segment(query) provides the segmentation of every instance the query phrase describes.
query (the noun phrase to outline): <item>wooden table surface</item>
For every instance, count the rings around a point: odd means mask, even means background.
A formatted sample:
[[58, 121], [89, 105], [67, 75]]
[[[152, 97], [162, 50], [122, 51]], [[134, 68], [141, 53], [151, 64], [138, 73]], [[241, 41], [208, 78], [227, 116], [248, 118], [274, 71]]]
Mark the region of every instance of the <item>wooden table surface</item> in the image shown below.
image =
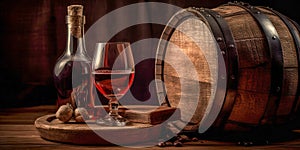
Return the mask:
[[[51, 114], [55, 113], [55, 106], [36, 106], [32, 107], [0, 109], [0, 150], [13, 149], [46, 149], [53, 150], [67, 149], [74, 150], [97, 149], [136, 149], [134, 148], [127, 148], [119, 146], [103, 146], [77, 145], [67, 144], [49, 141], [41, 138], [39, 134], [34, 125], [34, 121], [38, 118], [44, 115]], [[288, 141], [272, 143], [268, 145], [256, 146], [240, 146], [233, 142], [226, 142], [207, 140], [200, 140], [197, 142], [184, 143], [183, 147], [165, 147], [163, 148], [155, 146], [145, 148], [150, 150], [155, 149], [201, 149], [205, 150], [226, 149], [272, 149], [272, 150], [276, 149], [280, 150], [285, 149], [300, 149], [300, 135], [298, 137]], [[295, 132], [299, 132], [300, 130], [295, 130]]]

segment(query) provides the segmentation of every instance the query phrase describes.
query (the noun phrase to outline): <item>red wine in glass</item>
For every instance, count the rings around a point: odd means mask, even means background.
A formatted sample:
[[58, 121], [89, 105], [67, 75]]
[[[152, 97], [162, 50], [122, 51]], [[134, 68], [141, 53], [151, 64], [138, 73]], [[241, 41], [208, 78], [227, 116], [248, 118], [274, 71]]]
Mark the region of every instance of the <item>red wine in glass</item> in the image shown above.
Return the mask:
[[130, 88], [133, 82], [134, 78], [134, 64], [133, 57], [130, 46], [129, 42], [110, 42], [106, 43], [97, 43], [92, 63], [92, 72], [95, 86], [99, 93], [109, 100], [109, 114], [103, 118], [99, 118], [96, 123], [101, 125], [118, 126], [125, 126], [128, 121], [124, 118], [118, 114], [118, 108], [119, 104], [118, 100], [123, 97]]
[[133, 82], [134, 76], [134, 72], [130, 70], [126, 71], [126, 70], [97, 70], [93, 72], [94, 78], [94, 83], [98, 91], [106, 97], [106, 98], [111, 99], [119, 99], [128, 91], [131, 86]]

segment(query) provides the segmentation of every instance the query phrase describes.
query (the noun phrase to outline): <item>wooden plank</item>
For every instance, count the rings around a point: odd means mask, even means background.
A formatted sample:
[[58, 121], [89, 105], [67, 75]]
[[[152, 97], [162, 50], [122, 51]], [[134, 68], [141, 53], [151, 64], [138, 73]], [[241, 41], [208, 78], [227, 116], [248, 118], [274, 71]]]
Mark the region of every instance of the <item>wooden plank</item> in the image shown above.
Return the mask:
[[39, 134], [37, 130], [28, 131], [16, 130], [15, 131], [11, 130], [6, 130], [8, 131], [0, 131], [0, 137], [39, 137]]
[[[205, 140], [201, 140], [197, 142], [190, 142], [184, 143], [184, 147], [167, 147], [163, 149], [190, 149], [205, 150], [226, 149], [231, 149], [235, 150], [240, 149], [250, 149], [248, 150], [257, 149], [269, 149], [271, 150], [276, 149], [280, 150], [291, 149], [299, 149], [300, 145], [299, 144], [299, 140], [297, 140], [290, 142], [286, 142], [273, 145], [259, 146], [251, 146], [247, 147], [241, 146], [236, 146], [235, 143], [229, 142], [211, 141]], [[84, 150], [95, 149], [117, 149], [115, 150], [122, 149], [134, 149], [132, 148], [121, 147], [113, 146], [100, 146], [84, 145], [86, 146], [78, 145], [64, 144], [46, 141], [47, 142], [39, 143], [30, 143], [26, 142], [15, 144], [10, 145], [8, 144], [0, 144], [0, 148], [9, 149], [43, 149], [47, 150], [60, 149]], [[154, 150], [158, 149], [161, 150], [162, 148], [155, 146], [150, 147], [146, 148], [150, 150]], [[0, 137], [0, 141], [2, 140]]]
[[14, 108], [0, 109], [0, 124], [14, 124], [18, 125], [31, 124], [33, 125], [35, 120], [39, 117], [47, 114], [51, 114], [55, 113], [55, 110], [56, 106], [48, 105], [44, 106], [38, 106], [30, 107], [18, 108]]
[[[162, 122], [169, 118], [175, 111], [176, 113], [176, 118], [180, 118], [180, 114], [176, 109], [175, 107], [170, 107], [148, 106], [145, 105], [141, 106], [136, 106], [133, 105], [129, 106], [120, 106], [120, 113], [121, 115], [125, 115], [130, 121], [142, 123], [157, 124]], [[33, 124], [34, 122], [37, 118], [45, 115], [54, 114], [52, 111], [47, 111], [48, 108], [52, 109], [52, 107], [37, 107], [45, 110], [43, 111], [39, 111], [34, 108], [31, 110], [27, 108], [22, 108], [19, 110], [12, 109], [11, 113], [9, 109], [0, 113], [0, 123], [3, 124]], [[100, 114], [105, 114], [100, 110], [102, 109], [103, 111], [103, 107], [99, 107], [95, 109], [95, 113], [98, 118]], [[104, 109], [108, 109], [106, 105]], [[162, 117], [161, 114], [165, 114]], [[21, 111], [26, 111], [24, 112]]]
[[[29, 122], [22, 118], [31, 119], [29, 118], [34, 119], [34, 116], [41, 116], [48, 110], [42, 111], [39, 113], [37, 109], [30, 110], [30, 108], [26, 108], [25, 110], [32, 111], [37, 111], [37, 112], [33, 117], [31, 113], [26, 113], [23, 118], [20, 112], [25, 109], [16, 110], [12, 109], [13, 111], [6, 110], [6, 113], [11, 115], [10, 116], [15, 119], [7, 120], [0, 120], [0, 150], [14, 149], [28, 149], [33, 150], [37, 149], [54, 150], [52, 149], [61, 150], [70, 149], [75, 150], [106, 149], [117, 149], [115, 150], [124, 149], [136, 149], [134, 148], [129, 148], [118, 146], [103, 146], [83, 145], [64, 144], [62, 143], [49, 141], [41, 138], [34, 126], [33, 122]], [[287, 149], [296, 150], [300, 149], [300, 140], [299, 136], [287, 141], [281, 141], [268, 145], [243, 147], [245, 146], [236, 146], [236, 142], [229, 142], [209, 140], [200, 140], [197, 142], [190, 142], [184, 143], [183, 147], [174, 147], [174, 146], [163, 148], [166, 149], [188, 149], [207, 150], [230, 149], [236, 150], [239, 149], [244, 149], [248, 150], [257, 149], [283, 150]], [[150, 150], [161, 150], [162, 148], [155, 146], [151, 146], [146, 148]], [[300, 133], [300, 130], [295, 130], [296, 133]], [[45, 108], [44, 106], [39, 108]]]
[[5, 122], [6, 119], [24, 119], [22, 120], [30, 119], [34, 119], [41, 116], [41, 115], [52, 114], [54, 113], [9, 113], [11, 114], [7, 113], [5, 114], [0, 114], [0, 121], [3, 122], [1, 121]]
[[[170, 118], [170, 120], [180, 119], [180, 109], [175, 107], [159, 106], [139, 105], [127, 105], [125, 106], [120, 106], [119, 109], [119, 114], [122, 116], [126, 117], [129, 121], [137, 123], [151, 124], [152, 125], [158, 124], [163, 122]], [[98, 117], [104, 117], [107, 113], [108, 111], [108, 107], [106, 106], [100, 106], [95, 109], [95, 116]], [[104, 110], [107, 111], [107, 112], [104, 112]], [[172, 118], [169, 117], [173, 116], [172, 117]]]
[[[106, 147], [92, 146], [87, 146], [69, 145], [63, 144], [53, 145], [49, 145], [45, 144], [45, 145], [40, 144], [37, 144], [33, 145], [0, 145], [0, 149], [11, 150], [23, 149], [38, 150], [42, 149], [45, 150], [65, 150], [69, 149], [76, 150], [93, 150], [97, 149], [102, 150], [121, 150], [126, 149], [130, 150], [131, 149], [133, 150], [134, 148], [128, 148], [113, 146], [109, 147], [105, 146]], [[156, 149], [158, 149], [157, 147]]]
[[56, 106], [54, 105], [42, 105], [40, 106], [27, 107], [13, 108], [6, 108], [0, 109], [0, 112], [43, 112], [47, 111], [46, 112], [50, 111], [51, 112], [55, 112], [56, 108]]
[[162, 106], [154, 109], [150, 109], [148, 110], [144, 108], [145, 109], [130, 109], [126, 111], [125, 110], [124, 117], [133, 122], [149, 124], [156, 125], [154, 124], [159, 124], [165, 121], [170, 117], [173, 116], [172, 119], [172, 120], [176, 120], [180, 119], [180, 113], [179, 108], [177, 112], [176, 109], [178, 108], [174, 107], [166, 107]]
[[[121, 139], [123, 140], [119, 141], [125, 144], [132, 144], [137, 142], [142, 143], [150, 141], [157, 141], [159, 137], [161, 132], [161, 126], [155, 127], [149, 124], [133, 123], [132, 124], [120, 127], [116, 126], [99, 126], [93, 121], [86, 124], [72, 122], [64, 123], [56, 119], [55, 115], [47, 115], [39, 118], [35, 121], [35, 126], [43, 138], [54, 141], [74, 144], [91, 145], [91, 144], [96, 145], [111, 145], [113, 141]], [[108, 141], [102, 137], [96, 133], [101, 133], [101, 135], [108, 135], [113, 138]], [[117, 139], [113, 137], [119, 137]]]
[[34, 124], [27, 125], [23, 124], [21, 125], [17, 125], [7, 124], [9, 125], [5, 124], [1, 124], [0, 127], [0, 131], [32, 131], [34, 130], [35, 132], [36, 128], [32, 125]]
[[[44, 146], [26, 146], [28, 147], [22, 146], [14, 146], [12, 147], [7, 148], [9, 149], [13, 149], [11, 150], [24, 148], [29, 149], [34, 149], [53, 150], [64, 150], [70, 148], [72, 148], [72, 150], [85, 150], [98, 149], [102, 150], [103, 149], [107, 150], [111, 149], [116, 150], [133, 150], [137, 148], [133, 148], [115, 147], [82, 147], [84, 148], [78, 147], [66, 146], [62, 147]], [[171, 150], [175, 149], [176, 150], [187, 150], [185, 149], [192, 150], [222, 150], [226, 149], [237, 150], [245, 149], [246, 150], [252, 150], [252, 148], [250, 147], [237, 148], [233, 148], [229, 146], [221, 146], [217, 147], [209, 146], [189, 146], [188, 148], [186, 147], [172, 147], [166, 148], [154, 147], [148, 148], [146, 149], [153, 150], [163, 150], [161, 149]], [[300, 148], [298, 147], [282, 147], [278, 148], [271, 147], [267, 148], [259, 148], [261, 149], [280, 150], [287, 150], [285, 149], [292, 150], [297, 150]], [[1, 145], [0, 147], [1, 149]], [[6, 147], [5, 149], [7, 149]]]
[[30, 120], [26, 120], [18, 119], [20, 120], [16, 119], [9, 119], [7, 120], [2, 122], [1, 120], [0, 123], [1, 124], [7, 124], [8, 126], [8, 124], [23, 125], [29, 125], [34, 123], [34, 119]]
[[37, 144], [42, 145], [46, 144], [51, 145], [57, 145], [57, 143], [56, 143], [42, 139], [40, 136], [35, 135], [32, 137], [21, 137], [23, 136], [19, 137], [0, 137], [0, 145], [35, 145]]

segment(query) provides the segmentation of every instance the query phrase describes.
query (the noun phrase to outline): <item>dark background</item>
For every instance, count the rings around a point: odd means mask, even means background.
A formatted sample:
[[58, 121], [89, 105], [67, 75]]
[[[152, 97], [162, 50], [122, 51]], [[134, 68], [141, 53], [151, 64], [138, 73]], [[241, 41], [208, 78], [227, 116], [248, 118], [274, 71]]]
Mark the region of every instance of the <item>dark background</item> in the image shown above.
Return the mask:
[[[0, 107], [18, 107], [48, 104], [55, 104], [56, 94], [52, 79], [52, 73], [53, 67], [57, 59], [64, 51], [66, 35], [65, 17], [66, 13], [66, 7], [71, 4], [80, 4], [84, 5], [84, 13], [86, 17], [85, 31], [98, 19], [113, 10], [129, 4], [149, 1], [143, 0], [127, 0], [123, 1], [111, 0], [52, 0], [1, 0], [0, 5], [0, 78]], [[132, 88], [134, 96], [142, 101], [147, 100], [150, 96], [148, 85], [154, 77], [153, 72], [154, 65], [153, 60], [146, 60], [136, 66], [136, 79]], [[164, 26], [158, 25], [145, 24], [143, 25], [136, 25], [122, 31], [113, 38], [113, 40], [120, 40], [134, 42], [142, 39], [153, 38], [159, 38]], [[244, 0], [254, 6], [268, 6], [282, 13], [298, 23], [300, 22], [299, 14], [295, 0]], [[212, 8], [228, 2], [228, 0], [188, 0], [184, 1], [178, 0], [163, 0], [154, 2], [160, 2], [172, 4], [183, 8], [191, 6], [199, 7]], [[141, 10], [135, 15], [143, 15], [152, 10]], [[140, 55], [141, 52], [135, 51], [134, 55]], [[103, 28], [109, 28], [109, 25], [102, 27]], [[155, 54], [154, 47], [151, 53]]]

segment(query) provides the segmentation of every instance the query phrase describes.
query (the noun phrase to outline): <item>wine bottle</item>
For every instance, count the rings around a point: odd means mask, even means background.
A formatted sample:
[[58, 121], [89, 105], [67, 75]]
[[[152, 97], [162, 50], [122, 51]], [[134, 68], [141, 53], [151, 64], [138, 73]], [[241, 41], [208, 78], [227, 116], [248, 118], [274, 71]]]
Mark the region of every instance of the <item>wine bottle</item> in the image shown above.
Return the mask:
[[87, 54], [85, 46], [84, 30], [85, 18], [83, 14], [83, 5], [71, 5], [67, 7], [66, 25], [67, 23], [67, 38], [65, 50], [63, 54], [59, 57], [54, 68], [54, 84], [57, 90], [57, 98], [56, 103], [58, 108], [62, 105], [68, 103], [72, 104], [73, 108], [80, 107], [89, 107], [91, 104], [91, 58]]

